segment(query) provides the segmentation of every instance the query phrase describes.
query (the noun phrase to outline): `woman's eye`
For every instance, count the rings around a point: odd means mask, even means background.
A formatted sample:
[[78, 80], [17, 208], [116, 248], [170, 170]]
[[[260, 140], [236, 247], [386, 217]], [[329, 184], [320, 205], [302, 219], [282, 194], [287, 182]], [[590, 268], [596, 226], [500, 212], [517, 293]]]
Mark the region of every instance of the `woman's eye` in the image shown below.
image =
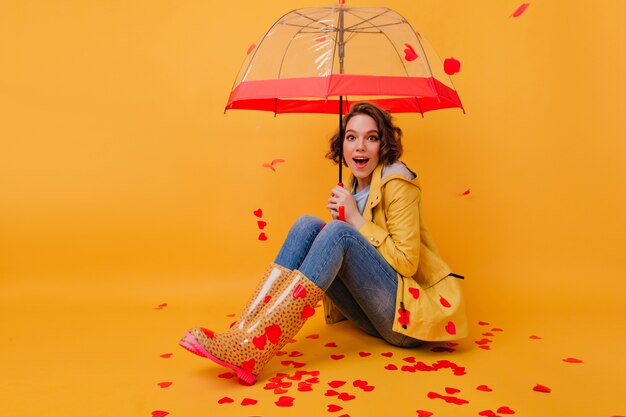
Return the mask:
[[379, 140], [378, 136], [372, 135], [373, 136], [369, 136], [368, 139], [368, 140], [373, 141], [377, 141]]
[[346, 140], [351, 141], [355, 140], [355, 136], [351, 135], [347, 136], [346, 135]]

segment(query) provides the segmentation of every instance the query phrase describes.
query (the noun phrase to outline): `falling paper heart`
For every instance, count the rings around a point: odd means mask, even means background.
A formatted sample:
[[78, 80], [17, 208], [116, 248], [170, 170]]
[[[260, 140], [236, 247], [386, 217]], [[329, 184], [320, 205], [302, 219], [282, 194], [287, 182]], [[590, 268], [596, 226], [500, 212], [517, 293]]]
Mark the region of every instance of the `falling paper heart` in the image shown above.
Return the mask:
[[330, 358], [334, 360], [340, 360], [346, 357], [344, 356], [346, 355], [340, 354], [338, 355], [334, 354], [329, 356], [331, 357]]
[[342, 393], [338, 395], [338, 399], [342, 400], [343, 401], [349, 401], [354, 399], [357, 397], [354, 395], [350, 395], [349, 393], [343, 392]]
[[446, 393], [450, 394], [451, 395], [455, 394], [460, 392], [460, 390], [456, 388], [448, 387], [445, 388]]
[[262, 209], [258, 208], [260, 209], [255, 210], [253, 213], [255, 216], [261, 218], [263, 214]]
[[414, 49], [410, 44], [406, 43], [404, 44], [406, 48], [404, 49], [405, 57], [404, 55], [405, 60], [409, 62], [413, 61], [418, 58], [418, 56]]
[[339, 392], [330, 389], [326, 391], [324, 395], [327, 396], [335, 396], [339, 395]]
[[164, 417], [170, 414], [169, 413], [169, 412], [161, 410], [155, 410], [151, 412], [152, 417]]
[[531, 335], [530, 337], [529, 335], [529, 339], [535, 340], [539, 340], [543, 339], [539, 336], [535, 335]]
[[483, 417], [499, 417], [496, 413], [491, 410], [485, 410], [478, 412], [478, 416], [479, 415]]
[[344, 408], [338, 405], [333, 404], [329, 404], [328, 406], [327, 404], [327, 411], [330, 412], [335, 412], [339, 411], [343, 409]]
[[256, 47], [255, 43], [251, 44], [247, 50], [246, 54], [249, 55]]
[[222, 397], [222, 398], [218, 400], [218, 404], [223, 404], [232, 403], [235, 401], [232, 398], [228, 397]]
[[334, 342], [330, 342], [324, 345], [325, 347], [336, 348], [338, 345]]
[[477, 390], [487, 392], [492, 392], [493, 390], [486, 385], [480, 385], [476, 387]]
[[346, 381], [338, 380], [334, 380], [330, 382], [329, 381], [328, 385], [333, 388], [338, 388], [346, 384]]
[[521, 16], [526, 10], [529, 7], [530, 3], [523, 3], [509, 16], [515, 18]]
[[570, 363], [583, 363], [583, 360], [577, 358], [569, 357], [562, 360], [565, 362]]
[[257, 400], [249, 398], [245, 398], [241, 401], [241, 405], [244, 406], [253, 405], [255, 405], [259, 402]]
[[444, 70], [446, 74], [451, 75], [458, 73], [460, 70], [460, 66], [461, 66], [460, 62], [456, 59], [452, 57], [444, 59]]
[[166, 388], [172, 385], [172, 382], [160, 382], [156, 384], [161, 388]]
[[451, 304], [442, 296], [440, 296], [440, 302], [442, 306], [446, 308], [450, 308], [451, 306]]
[[482, 326], [486, 326], [491, 324], [488, 322], [483, 321], [479, 321], [478, 324]]
[[396, 370], [398, 369], [396, 365], [392, 364], [389, 364], [384, 367], [387, 370]]
[[429, 417], [433, 415], [433, 413], [428, 411], [422, 410], [416, 410], [417, 416], [420, 417]]
[[164, 353], [166, 354], [161, 354], [160, 357], [163, 358], [171, 358], [173, 355], [173, 353]]
[[259, 229], [263, 230], [267, 225], [268, 224], [264, 221], [261, 220], [257, 221], [257, 225]]
[[541, 384], [536, 384], [533, 388], [533, 390], [538, 392], [549, 393], [551, 392], [551, 388]]
[[515, 414], [515, 411], [511, 409], [507, 406], [502, 406], [497, 409], [497, 413], [502, 414]]
[[258, 240], [263, 241], [267, 241], [268, 239], [267, 235], [263, 232], [261, 232], [258, 237]]
[[264, 163], [263, 162], [262, 167], [265, 167], [273, 171], [274, 172], [276, 172], [276, 170], [273, 166], [279, 163], [283, 163], [286, 161], [282, 159], [275, 159], [269, 163]]
[[280, 407], [292, 407], [294, 402], [295, 398], [287, 396], [281, 396], [278, 401], [275, 401], [275, 404]]

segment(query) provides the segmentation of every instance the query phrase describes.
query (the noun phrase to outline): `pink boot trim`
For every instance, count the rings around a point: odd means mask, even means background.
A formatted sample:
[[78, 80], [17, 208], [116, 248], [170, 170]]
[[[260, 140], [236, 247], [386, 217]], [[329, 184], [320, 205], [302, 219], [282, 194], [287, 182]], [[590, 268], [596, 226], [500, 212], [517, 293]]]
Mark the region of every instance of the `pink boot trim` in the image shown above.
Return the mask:
[[189, 332], [187, 332], [184, 339], [179, 342], [179, 345], [193, 353], [199, 356], [207, 358], [221, 366], [228, 368], [236, 372], [238, 378], [247, 384], [252, 385], [256, 382], [257, 376], [237, 366], [221, 360], [217, 358], [210, 353], [199, 344], [193, 335]]

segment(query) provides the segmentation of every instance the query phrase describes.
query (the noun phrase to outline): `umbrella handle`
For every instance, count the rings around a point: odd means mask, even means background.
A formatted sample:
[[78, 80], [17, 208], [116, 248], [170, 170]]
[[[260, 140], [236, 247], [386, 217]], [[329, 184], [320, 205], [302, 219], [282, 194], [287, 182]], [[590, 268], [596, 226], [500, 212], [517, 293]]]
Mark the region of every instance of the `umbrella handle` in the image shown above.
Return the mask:
[[[343, 206], [339, 206], [338, 211], [338, 220], [343, 221], [345, 221], [345, 207]], [[343, 183], [339, 182], [338, 185], [343, 188], [344, 187]]]

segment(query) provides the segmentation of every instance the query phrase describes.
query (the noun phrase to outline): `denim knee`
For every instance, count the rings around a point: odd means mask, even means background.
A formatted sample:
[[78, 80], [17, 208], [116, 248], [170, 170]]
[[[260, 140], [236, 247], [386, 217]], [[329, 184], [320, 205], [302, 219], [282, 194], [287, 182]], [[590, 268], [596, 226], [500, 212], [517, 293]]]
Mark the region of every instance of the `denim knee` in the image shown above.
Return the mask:
[[333, 235], [343, 233], [359, 233], [356, 229], [348, 223], [343, 221], [337, 220], [333, 220], [325, 225], [323, 232], [325, 234], [329, 234]]
[[302, 232], [308, 231], [312, 229], [316, 232], [320, 230], [325, 223], [322, 219], [312, 215], [302, 215], [297, 219], [292, 228]]

